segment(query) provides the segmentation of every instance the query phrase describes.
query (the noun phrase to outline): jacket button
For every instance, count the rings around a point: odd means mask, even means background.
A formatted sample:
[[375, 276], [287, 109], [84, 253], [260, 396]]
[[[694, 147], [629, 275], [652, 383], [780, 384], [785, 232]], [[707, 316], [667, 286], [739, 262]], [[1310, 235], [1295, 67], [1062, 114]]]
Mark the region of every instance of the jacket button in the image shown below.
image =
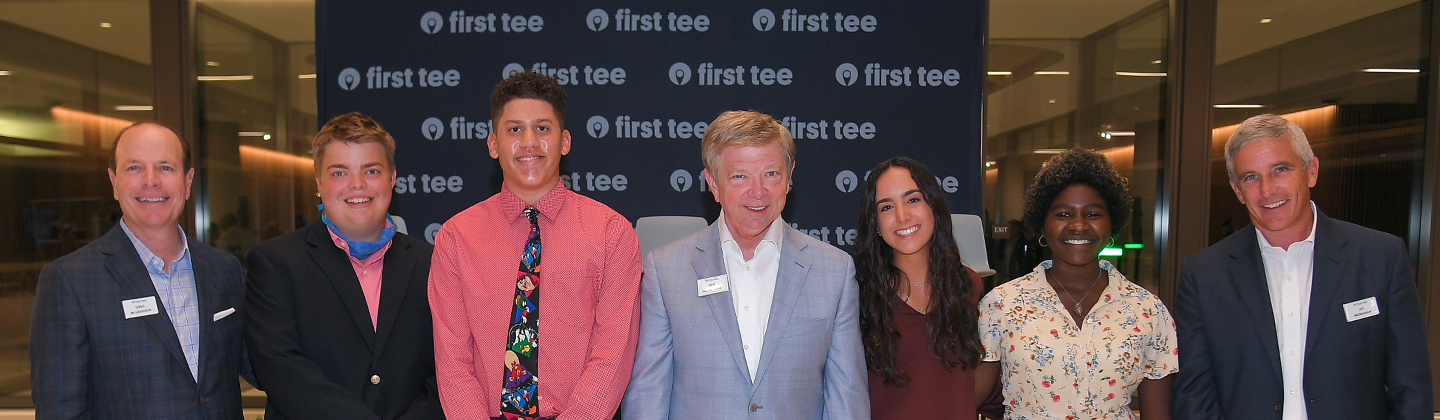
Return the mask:
[[378, 385], [380, 383], [381, 379], [378, 375], [372, 375], [370, 379], [371, 384], [376, 384]]
[[748, 407], [749, 412], [753, 413], [757, 412], [760, 407], [756, 404], [750, 404]]
[[198, 399], [198, 403], [202, 405], [206, 403], [206, 398], [203, 397], [199, 397]]
[[1275, 410], [1278, 412], [1283, 412], [1283, 402], [1282, 404], [1278, 404], [1275, 406]]

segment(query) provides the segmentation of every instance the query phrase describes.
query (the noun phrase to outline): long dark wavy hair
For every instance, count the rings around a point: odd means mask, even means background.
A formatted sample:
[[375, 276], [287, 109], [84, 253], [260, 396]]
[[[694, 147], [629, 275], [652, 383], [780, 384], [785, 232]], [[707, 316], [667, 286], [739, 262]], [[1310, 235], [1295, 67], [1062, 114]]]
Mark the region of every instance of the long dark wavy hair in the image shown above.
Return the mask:
[[900, 337], [891, 302], [897, 295], [899, 287], [907, 282], [905, 276], [893, 263], [893, 250], [880, 235], [876, 199], [877, 180], [887, 170], [898, 167], [907, 169], [934, 215], [934, 230], [929, 248], [928, 272], [931, 295], [928, 330], [933, 352], [948, 371], [958, 365], [971, 370], [978, 362], [982, 351], [978, 331], [978, 308], [973, 302], [974, 286], [963, 265], [958, 246], [953, 237], [950, 210], [934, 174], [919, 162], [905, 157], [895, 157], [882, 162], [868, 174], [859, 213], [857, 241], [853, 255], [860, 295], [860, 324], [867, 366], [870, 371], [883, 376], [886, 386], [905, 387], [910, 381], [908, 373], [898, 366], [896, 360]]

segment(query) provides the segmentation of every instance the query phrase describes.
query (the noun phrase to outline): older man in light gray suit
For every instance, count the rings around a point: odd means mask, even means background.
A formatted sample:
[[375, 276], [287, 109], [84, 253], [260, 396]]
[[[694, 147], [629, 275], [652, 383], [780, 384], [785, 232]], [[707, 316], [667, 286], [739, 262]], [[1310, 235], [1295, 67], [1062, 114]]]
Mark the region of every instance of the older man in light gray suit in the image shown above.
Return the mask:
[[866, 370], [858, 325], [857, 288], [850, 256], [785, 224], [780, 218], [794, 165], [794, 142], [789, 132], [771, 117], [758, 112], [732, 111], [721, 114], [706, 130], [702, 145], [706, 180], [722, 208], [721, 218], [705, 230], [660, 248], [644, 258], [639, 346], [631, 382], [622, 405], [625, 420], [670, 419], [869, 419]]

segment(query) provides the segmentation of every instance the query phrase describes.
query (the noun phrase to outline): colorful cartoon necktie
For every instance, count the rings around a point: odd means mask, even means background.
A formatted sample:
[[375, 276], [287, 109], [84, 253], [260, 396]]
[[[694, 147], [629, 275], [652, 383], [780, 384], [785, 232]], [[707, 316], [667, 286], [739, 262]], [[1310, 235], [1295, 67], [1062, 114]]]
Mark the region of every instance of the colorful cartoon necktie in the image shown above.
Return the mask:
[[537, 337], [538, 333], [538, 281], [540, 273], [541, 242], [537, 220], [538, 210], [530, 206], [523, 211], [531, 223], [531, 231], [523, 252], [518, 272], [511, 322], [507, 337], [501, 407], [502, 416], [507, 419], [538, 419]]

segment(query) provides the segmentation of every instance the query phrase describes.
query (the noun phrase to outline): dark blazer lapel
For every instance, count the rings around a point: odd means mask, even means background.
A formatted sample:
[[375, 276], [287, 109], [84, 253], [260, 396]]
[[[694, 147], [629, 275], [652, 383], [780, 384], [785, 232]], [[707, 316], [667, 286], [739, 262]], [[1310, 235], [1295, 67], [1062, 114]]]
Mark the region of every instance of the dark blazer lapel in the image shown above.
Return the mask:
[[1347, 244], [1348, 240], [1335, 225], [1334, 221], [1317, 210], [1317, 216], [1312, 271], [1312, 280], [1306, 340], [1306, 354], [1309, 354], [1330, 311], [1336, 306], [1333, 301], [1342, 282], [1345, 271], [1342, 249]]
[[220, 332], [214, 319], [214, 314], [228, 308], [225, 304], [227, 291], [220, 287], [221, 279], [225, 278], [221, 269], [224, 265], [219, 261], [215, 261], [208, 252], [195, 252], [205, 245], [191, 239], [189, 245], [195, 280], [198, 308], [198, 323], [200, 327], [200, 344], [198, 377], [199, 383], [205, 384], [208, 379], [207, 373], [220, 372], [216, 355], [223, 354], [224, 338]]
[[148, 270], [140, 260], [138, 251], [118, 224], [101, 240], [105, 242], [101, 252], [107, 255], [106, 268], [128, 296], [137, 298], [154, 297], [160, 313], [140, 317], [141, 321], [148, 325], [157, 338], [167, 348], [178, 363], [188, 368], [188, 363], [185, 358], [178, 337], [163, 301], [159, 297], [153, 282], [148, 274]]
[[392, 238], [392, 243], [384, 256], [381, 291], [375, 346], [372, 356], [375, 360], [379, 359], [388, 340], [389, 335], [394, 326], [402, 304], [405, 300], [412, 280], [415, 276], [415, 257], [410, 251], [411, 247], [409, 236], [398, 233]]
[[770, 316], [765, 335], [756, 379], [752, 384], [752, 393], [758, 388], [758, 383], [764, 376], [776, 353], [791, 319], [801, 291], [806, 281], [811, 263], [809, 256], [805, 252], [804, 234], [782, 223], [784, 229], [778, 268]]
[[368, 306], [358, 280], [345, 252], [336, 246], [329, 235], [327, 225], [321, 223], [311, 224], [307, 241], [311, 247], [309, 251], [312, 258], [325, 274], [350, 314], [355, 326], [360, 332], [372, 350], [375, 346], [375, 329], [371, 323]]
[[[737, 317], [734, 310], [731, 291], [726, 291], [702, 297], [710, 307], [718, 328], [738, 367], [749, 381], [754, 382], [750, 376], [742, 346]], [[692, 267], [695, 271], [696, 279], [681, 281], [695, 285], [698, 294], [698, 283], [692, 282], [702, 279], [726, 274], [726, 270], [720, 240], [719, 224], [718, 220], [705, 230], [696, 243], [696, 258], [692, 258]], [[688, 289], [688, 284], [682, 284], [682, 289]]]
[[1283, 377], [1280, 367], [1277, 333], [1266, 274], [1255, 229], [1252, 224], [1234, 235], [1241, 235], [1241, 248], [1231, 250], [1231, 256], [1237, 260], [1229, 268], [1229, 277], [1246, 312], [1251, 318], [1250, 324], [1254, 326], [1262, 347], [1266, 354], [1277, 380]]

